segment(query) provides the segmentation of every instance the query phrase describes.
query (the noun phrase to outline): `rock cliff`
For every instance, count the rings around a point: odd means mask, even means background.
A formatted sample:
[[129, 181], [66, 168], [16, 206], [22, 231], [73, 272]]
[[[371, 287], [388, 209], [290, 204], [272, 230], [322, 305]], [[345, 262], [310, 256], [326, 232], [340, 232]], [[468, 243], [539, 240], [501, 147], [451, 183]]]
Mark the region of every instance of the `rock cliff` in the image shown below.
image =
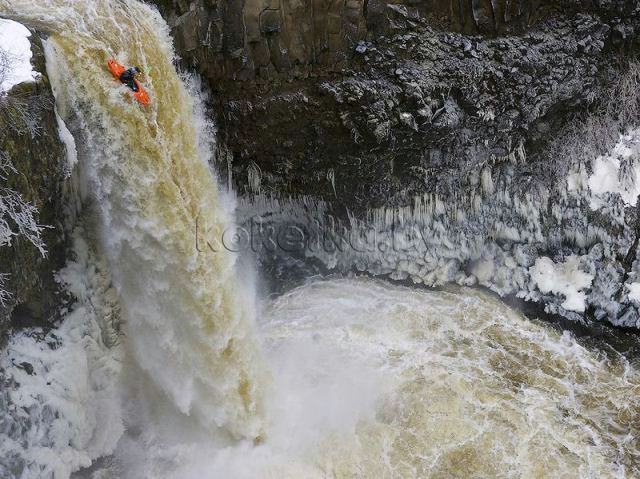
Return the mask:
[[[6, 287], [12, 296], [0, 310], [0, 334], [10, 322], [13, 327], [28, 324], [48, 324], [55, 318], [58, 287], [54, 279], [54, 273], [64, 265], [66, 244], [64, 223], [66, 214], [65, 207], [66, 150], [59, 138], [58, 125], [54, 108], [54, 101], [46, 75], [41, 75], [36, 82], [17, 85], [4, 98], [0, 98], [0, 151], [3, 160], [12, 165], [12, 169], [4, 173], [0, 181], [0, 187], [14, 191], [25, 201], [37, 208], [36, 221], [43, 227], [42, 238], [46, 252], [44, 256], [34, 244], [23, 237], [14, 237], [10, 245], [0, 246], [0, 273], [9, 274]], [[39, 38], [34, 35], [32, 44], [34, 68], [39, 72], [45, 72], [44, 58]], [[12, 222], [8, 217], [3, 216], [2, 220]]]
[[[549, 311], [579, 320], [585, 317], [627, 326], [640, 325], [638, 304], [630, 292], [639, 276], [635, 209], [615, 195], [605, 194], [604, 207], [595, 207], [588, 188], [593, 159], [613, 150], [621, 135], [638, 123], [636, 76], [630, 62], [639, 48], [640, 4], [625, 0], [473, 0], [339, 1], [307, 0], [185, 1], [157, 0], [160, 9], [171, 26], [182, 65], [202, 75], [213, 94], [211, 108], [219, 130], [218, 168], [241, 195], [241, 218], [250, 233], [257, 215], [261, 226], [295, 224], [307, 244], [292, 253], [277, 247], [274, 270], [283, 271], [284, 260], [304, 269], [312, 259], [329, 268], [364, 271], [436, 286], [450, 282], [484, 285], [504, 295], [514, 295], [544, 303]], [[366, 241], [374, 234], [388, 238], [365, 252], [351, 246], [311, 249], [308, 243], [329, 231]], [[575, 292], [557, 285], [578, 278]], [[620, 183], [628, 180], [627, 167], [620, 169]], [[545, 283], [544, 277], [553, 277], [559, 282]]]
[[[634, 107], [633, 80], [624, 79], [637, 48], [640, 8], [634, 1], [476, 0], [472, 1], [302, 0], [156, 0], [157, 5], [171, 26], [182, 66], [200, 73], [212, 93], [210, 107], [218, 128], [218, 169], [240, 194], [246, 220], [257, 213], [274, 222], [312, 219], [326, 229], [327, 217], [358, 236], [363, 233], [358, 221], [410, 238], [407, 226], [424, 228], [430, 240], [409, 253], [304, 252], [302, 263], [311, 257], [330, 268], [355, 269], [436, 285], [451, 282], [485, 285], [499, 292], [544, 302], [554, 311], [576, 318], [576, 313], [634, 327], [640, 317], [627, 287], [640, 279], [637, 261], [636, 209], [613, 198], [605, 211], [590, 211], [586, 197], [567, 198], [568, 179], [581, 169], [579, 156], [590, 160], [614, 147], [619, 135], [640, 120]], [[5, 115], [0, 144], [18, 172], [7, 177], [7, 184], [39, 209], [49, 255], [44, 259], [32, 245], [18, 241], [0, 250], [14, 298], [2, 318], [46, 320], [54, 310], [56, 286], [52, 275], [64, 262], [65, 150], [59, 140], [52, 97], [44, 75], [38, 83], [17, 87], [11, 96], [34, 105], [35, 131], [21, 130]], [[579, 293], [586, 297], [584, 311], [564, 310], [563, 293], [540, 287], [534, 276], [550, 257], [559, 275], [580, 270], [591, 279]], [[596, 129], [599, 134], [581, 139], [580, 134]], [[314, 227], [302, 223], [309, 237]]]
[[460, 188], [457, 178], [496, 157], [506, 157], [523, 144], [532, 159], [573, 114], [594, 104], [606, 85], [615, 79], [620, 58], [637, 47], [638, 5], [632, 1], [570, 2], [538, 1], [363, 1], [259, 0], [234, 2], [198, 0], [157, 2], [172, 27], [183, 65], [203, 75], [213, 91], [218, 125], [238, 189], [245, 192], [252, 167], [261, 173], [261, 190], [332, 197], [355, 211], [387, 202], [389, 197], [405, 200], [416, 192]]

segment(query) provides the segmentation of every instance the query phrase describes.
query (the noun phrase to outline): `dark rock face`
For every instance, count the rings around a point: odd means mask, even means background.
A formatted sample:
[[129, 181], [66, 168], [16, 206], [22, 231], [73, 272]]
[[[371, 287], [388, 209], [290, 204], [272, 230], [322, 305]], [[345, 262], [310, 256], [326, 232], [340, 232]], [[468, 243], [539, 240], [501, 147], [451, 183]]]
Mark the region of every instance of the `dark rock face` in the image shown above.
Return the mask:
[[[608, 29], [591, 18], [581, 18], [569, 23], [556, 23], [528, 36], [486, 40], [430, 30], [404, 33], [362, 44], [362, 52], [351, 61], [358, 70], [338, 78], [289, 82], [268, 93], [255, 92], [249, 96], [244, 89], [233, 90], [225, 108], [223, 130], [234, 157], [235, 176], [244, 177], [242, 168], [254, 162], [263, 173], [263, 189], [283, 178], [288, 182], [275, 186], [280, 190], [303, 194], [314, 193], [334, 197], [355, 210], [381, 205], [400, 195], [402, 200], [424, 191], [451, 193], [465, 187], [465, 178], [489, 161], [509, 155], [523, 143], [532, 155], [538, 144], [562, 124], [567, 114], [596, 96], [603, 80], [614, 74], [601, 55]], [[325, 179], [331, 170], [335, 171], [335, 186]], [[581, 37], [568, 39], [576, 30], [584, 32]]]
[[[434, 286], [451, 283], [484, 285], [503, 295], [514, 295], [544, 304], [547, 310], [578, 321], [587, 318], [640, 328], [640, 309], [626, 289], [640, 278], [637, 256], [636, 213], [617, 197], [610, 195], [606, 209], [590, 210], [588, 192], [569, 192], [568, 180], [579, 162], [588, 177], [591, 160], [613, 147], [623, 130], [640, 122], [639, 112], [615, 104], [619, 83], [639, 45], [640, 4], [627, 0], [489, 0], [323, 1], [317, 0], [157, 1], [172, 28], [183, 66], [202, 74], [213, 93], [212, 107], [219, 130], [219, 168], [241, 195], [240, 221], [252, 230], [255, 216], [272, 231], [291, 224], [314, 242], [330, 231], [332, 245], [337, 231], [362, 242], [374, 235], [389, 240], [373, 249], [305, 247], [291, 255], [286, 247], [260, 253], [268, 268], [356, 270]], [[585, 276], [584, 305], [570, 305], [557, 287], [540, 284], [545, 266], [558, 278]], [[599, 120], [583, 120], [601, 109], [607, 110]], [[635, 92], [617, 101], [635, 103], [639, 97]], [[585, 133], [574, 126], [585, 121]], [[270, 236], [264, 244], [277, 244]]]
[[443, 31], [490, 36], [520, 34], [547, 18], [560, 16], [569, 17], [582, 13], [604, 18], [624, 36], [624, 27], [620, 27], [621, 19], [629, 17], [637, 7], [633, 0], [603, 1], [571, 0], [275, 0], [155, 0], [158, 6], [173, 28], [178, 50], [187, 65], [198, 65], [199, 70], [209, 76], [268, 80], [305, 76], [310, 71], [322, 70], [340, 72], [353, 57], [353, 51], [358, 42], [400, 31], [412, 30], [425, 21]]
[[[159, 1], [160, 7], [172, 27], [183, 64], [204, 75], [214, 93], [215, 110], [222, 139], [239, 191], [247, 191], [250, 168], [260, 171], [262, 192], [314, 195], [334, 199], [355, 212], [384, 203], [405, 201], [417, 192], [448, 193], [467, 187], [465, 177], [487, 162], [510, 155], [522, 145], [532, 160], [572, 114], [593, 104], [607, 84], [618, 75], [614, 66], [621, 53], [635, 49], [640, 12], [635, 1], [530, 1], [526, 0], [416, 1], [351, 0], [346, 2], [285, 0], [231, 2], [198, 0], [190, 2]], [[530, 161], [526, 168], [537, 169], [540, 165]]]
[[[55, 316], [57, 287], [53, 274], [64, 265], [65, 257], [65, 179], [66, 149], [59, 139], [58, 126], [54, 110], [54, 101], [46, 76], [42, 76], [37, 82], [18, 85], [11, 90], [0, 106], [0, 151], [16, 169], [8, 175], [2, 185], [19, 193], [23, 199], [36, 207], [39, 212], [37, 219], [39, 224], [46, 226], [42, 236], [48, 253], [44, 258], [34, 245], [19, 237], [9, 246], [0, 247], [0, 272], [10, 274], [6, 287], [12, 294], [12, 299], [0, 313], [0, 334], [6, 328], [11, 318], [11, 326], [19, 326], [29, 323], [47, 324]], [[44, 72], [44, 58], [38, 37], [31, 37], [36, 71]]]

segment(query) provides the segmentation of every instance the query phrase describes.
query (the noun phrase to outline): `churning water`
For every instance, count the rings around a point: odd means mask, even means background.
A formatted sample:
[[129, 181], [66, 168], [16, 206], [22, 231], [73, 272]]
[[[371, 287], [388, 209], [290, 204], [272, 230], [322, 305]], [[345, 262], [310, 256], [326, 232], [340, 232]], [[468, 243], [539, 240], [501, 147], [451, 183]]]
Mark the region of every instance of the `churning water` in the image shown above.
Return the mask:
[[[638, 477], [640, 467], [638, 445], [640, 396], [640, 376], [623, 357], [606, 356], [583, 347], [570, 335], [529, 320], [496, 299], [474, 290], [462, 289], [446, 292], [415, 290], [366, 279], [318, 281], [292, 291], [267, 304], [260, 327], [265, 343], [265, 360], [273, 373], [267, 401], [268, 432], [262, 445], [243, 443], [221, 446], [183, 432], [179, 440], [154, 426], [144, 442], [155, 446], [152, 459], [144, 447], [114, 468], [124, 472], [123, 477], [138, 477], [146, 470], [149, 477], [194, 478], [574, 478]], [[135, 440], [125, 440], [129, 452]]]

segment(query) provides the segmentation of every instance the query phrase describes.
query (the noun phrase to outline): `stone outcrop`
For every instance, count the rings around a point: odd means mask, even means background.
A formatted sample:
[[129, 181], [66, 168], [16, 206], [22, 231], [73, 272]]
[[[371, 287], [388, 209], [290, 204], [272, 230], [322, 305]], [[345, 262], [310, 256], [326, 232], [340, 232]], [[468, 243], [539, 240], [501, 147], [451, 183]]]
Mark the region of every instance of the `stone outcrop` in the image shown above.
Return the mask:
[[[547, 141], [575, 114], [597, 103], [604, 87], [616, 78], [621, 54], [636, 49], [640, 7], [632, 1], [537, 1], [477, 0], [465, 2], [428, 0], [384, 1], [255, 0], [240, 2], [194, 0], [158, 2], [172, 28], [183, 64], [204, 76], [213, 92], [213, 106], [223, 147], [221, 169], [230, 165], [239, 191], [250, 191], [249, 177], [260, 177], [261, 192], [309, 194], [334, 200], [355, 211], [393, 201], [403, 202], [419, 191], [458, 191], [481, 164], [511, 155], [523, 147], [531, 161], [541, 154]], [[530, 161], [529, 169], [545, 169], [542, 163]]]
[[286, 79], [305, 76], [315, 71], [340, 71], [348, 65], [359, 42], [395, 32], [411, 31], [424, 21], [442, 31], [488, 36], [520, 34], [548, 18], [584, 14], [605, 18], [613, 27], [617, 36], [625, 37], [626, 32], [620, 21], [634, 14], [637, 5], [631, 0], [605, 1], [563, 0], [290, 0], [155, 0], [161, 11], [172, 27], [178, 50], [186, 65], [193, 66], [207, 76], [268, 82], [278, 78]]
[[[0, 334], [10, 322], [13, 327], [28, 324], [48, 324], [55, 318], [58, 288], [53, 274], [64, 265], [66, 245], [64, 229], [65, 213], [64, 187], [65, 181], [66, 150], [59, 138], [58, 127], [54, 109], [54, 101], [46, 75], [41, 75], [37, 82], [17, 85], [9, 93], [7, 98], [0, 98], [0, 150], [16, 170], [7, 175], [2, 185], [19, 193], [23, 199], [38, 208], [37, 222], [45, 227], [42, 237], [46, 246], [47, 254], [43, 257], [35, 246], [24, 239], [17, 237], [10, 246], [0, 247], [0, 272], [10, 274], [6, 287], [12, 295], [11, 301], [0, 311]], [[37, 71], [45, 72], [44, 58], [38, 37], [34, 35], [32, 39], [33, 60]]]
[[[399, 0], [337, 1], [303, 0], [255, 1], [157, 0], [172, 29], [182, 66], [202, 75], [213, 94], [210, 107], [217, 120], [220, 176], [231, 179], [241, 196], [243, 215], [257, 215], [268, 224], [294, 224], [307, 234], [333, 228], [334, 221], [364, 239], [368, 225], [391, 238], [400, 233], [405, 240], [421, 230], [415, 250], [398, 253], [347, 251], [299, 251], [300, 255], [280, 254], [267, 268], [279, 271], [308, 268], [315, 258], [328, 269], [365, 271], [434, 286], [449, 282], [484, 285], [504, 295], [516, 295], [545, 304], [548, 310], [576, 320], [584, 316], [627, 326], [640, 325], [640, 310], [627, 294], [626, 283], [640, 278], [640, 267], [632, 261], [635, 213], [614, 198], [606, 211], [589, 211], [587, 197], [566, 195], [569, 169], [613, 147], [623, 129], [640, 121], [636, 111], [627, 116], [615, 102], [617, 84], [639, 46], [640, 4], [630, 0]], [[558, 272], [575, 264], [593, 280], [585, 292], [585, 312], [565, 310], [562, 294], [540, 291], [532, 273], [550, 257]], [[570, 127], [607, 104], [610, 110], [583, 132]], [[575, 140], [585, 133], [585, 143]]]

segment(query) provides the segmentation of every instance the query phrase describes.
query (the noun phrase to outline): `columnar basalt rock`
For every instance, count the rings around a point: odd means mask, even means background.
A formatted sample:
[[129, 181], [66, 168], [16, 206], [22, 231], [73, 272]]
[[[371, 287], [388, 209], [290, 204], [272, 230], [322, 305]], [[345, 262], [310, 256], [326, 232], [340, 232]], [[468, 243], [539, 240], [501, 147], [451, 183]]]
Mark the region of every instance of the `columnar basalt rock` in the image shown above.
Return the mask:
[[[609, 292], [621, 289], [617, 248], [627, 253], [635, 238], [622, 224], [633, 224], [633, 212], [620, 213], [619, 205], [609, 209], [616, 214], [594, 212], [566, 200], [567, 178], [576, 159], [554, 150], [568, 133], [567, 128], [611, 100], [609, 93], [639, 48], [640, 4], [631, 0], [468, 0], [269, 1], [215, 2], [209, 6], [202, 0], [183, 3], [164, 0], [161, 7], [175, 33], [183, 66], [201, 74], [213, 92], [211, 107], [218, 123], [219, 168], [250, 206], [266, 196], [302, 198], [300, 211], [316, 200], [327, 206], [322, 213], [346, 223], [411, 208], [428, 196], [438, 219], [447, 208], [458, 226], [442, 223], [438, 227], [452, 236], [436, 246], [437, 253], [403, 257], [398, 264], [376, 257], [347, 261], [325, 257], [328, 267], [361, 269], [376, 274], [393, 274], [434, 285], [441, 281], [477, 281], [503, 294], [515, 294], [517, 288], [477, 267], [484, 250], [523, 248], [530, 253], [516, 282], [522, 295], [560, 310], [562, 301], [529, 288], [527, 272], [539, 257], [549, 257], [561, 264], [573, 256], [586, 257], [604, 247], [607, 261], [589, 263], [594, 278], [585, 315], [620, 325], [635, 325], [639, 311], [625, 298], [612, 305]], [[596, 156], [615, 144], [619, 131], [606, 131], [606, 140], [585, 154]], [[536, 191], [522, 218], [512, 208]], [[531, 214], [536, 225], [526, 240], [522, 235]], [[264, 207], [260, 214], [275, 221], [279, 212]], [[426, 230], [434, 244], [443, 232]], [[187, 19], [199, 28], [182, 28]], [[469, 248], [466, 238], [472, 237], [477, 247]], [[424, 271], [412, 271], [424, 261]]]
[[262, 79], [268, 80], [282, 76], [297, 75], [309, 65], [335, 66], [348, 59], [353, 45], [366, 36], [367, 28], [364, 13], [366, 6], [364, 0], [304, 0], [248, 0], [237, 2], [209, 2], [204, 0], [188, 3], [159, 2], [162, 11], [171, 23], [179, 51], [187, 64], [197, 64], [211, 75], [229, 76], [242, 80]]
[[[311, 71], [340, 71], [352, 57], [358, 42], [400, 31], [411, 30], [424, 21], [445, 31], [474, 35], [493, 36], [521, 34], [542, 21], [555, 16], [594, 15], [611, 20], [618, 26], [621, 20], [634, 14], [638, 6], [631, 0], [620, 0], [612, 2], [580, 0], [305, 0], [155, 0], [172, 27], [179, 51], [186, 65], [196, 66], [208, 76], [267, 81], [297, 77]], [[625, 35], [623, 27], [617, 34]]]
[[[246, 178], [253, 165], [261, 171], [263, 190], [337, 198], [351, 210], [375, 206], [389, 197], [408, 198], [416, 191], [464, 187], [449, 173], [472, 171], [493, 158], [507, 157], [523, 145], [532, 160], [570, 116], [596, 103], [602, 88], [615, 78], [621, 53], [636, 50], [640, 8], [631, 1], [476, 0], [472, 1], [305, 0], [185, 1], [157, 0], [172, 27], [183, 65], [203, 75], [214, 93], [213, 98], [222, 147], [227, 148], [223, 168], [230, 164], [240, 192], [249, 187]], [[337, 181], [325, 181], [330, 169]]]

